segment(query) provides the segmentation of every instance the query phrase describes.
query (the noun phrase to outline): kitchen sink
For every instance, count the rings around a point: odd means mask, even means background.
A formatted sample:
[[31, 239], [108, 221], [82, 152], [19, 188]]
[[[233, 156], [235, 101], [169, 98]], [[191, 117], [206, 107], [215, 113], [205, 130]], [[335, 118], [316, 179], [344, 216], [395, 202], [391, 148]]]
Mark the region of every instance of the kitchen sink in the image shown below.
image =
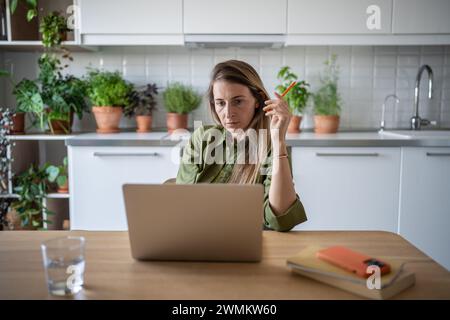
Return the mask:
[[379, 133], [379, 134], [393, 137], [405, 138], [429, 138], [446, 139], [450, 139], [450, 130], [396, 130], [389, 131], [391, 130], [384, 131]]

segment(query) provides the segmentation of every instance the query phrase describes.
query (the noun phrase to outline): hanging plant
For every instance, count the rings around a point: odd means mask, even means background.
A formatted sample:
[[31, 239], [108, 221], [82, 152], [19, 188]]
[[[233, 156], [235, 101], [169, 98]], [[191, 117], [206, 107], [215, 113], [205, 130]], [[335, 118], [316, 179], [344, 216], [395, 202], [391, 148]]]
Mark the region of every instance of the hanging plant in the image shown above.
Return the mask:
[[8, 149], [10, 145], [10, 141], [7, 136], [9, 135], [13, 123], [12, 120], [12, 112], [8, 108], [4, 109], [2, 108], [0, 111], [0, 194], [8, 193], [8, 172], [11, 161], [10, 157], [8, 157]]
[[47, 48], [52, 48], [60, 46], [62, 42], [66, 40], [67, 36], [67, 33], [69, 30], [67, 26], [67, 19], [58, 12], [57, 11], [53, 11], [43, 18], [41, 22], [40, 21], [39, 32], [41, 33], [43, 46]]
[[[1, 107], [0, 112], [0, 194], [8, 194], [8, 173], [11, 160], [8, 154], [8, 149], [10, 145], [10, 141], [7, 137], [10, 133], [10, 129], [12, 126], [12, 112], [8, 108], [2, 109]], [[10, 207], [12, 199], [11, 198], [1, 197], [0, 200], [0, 230], [9, 229], [9, 224], [7, 218], [8, 211]]]

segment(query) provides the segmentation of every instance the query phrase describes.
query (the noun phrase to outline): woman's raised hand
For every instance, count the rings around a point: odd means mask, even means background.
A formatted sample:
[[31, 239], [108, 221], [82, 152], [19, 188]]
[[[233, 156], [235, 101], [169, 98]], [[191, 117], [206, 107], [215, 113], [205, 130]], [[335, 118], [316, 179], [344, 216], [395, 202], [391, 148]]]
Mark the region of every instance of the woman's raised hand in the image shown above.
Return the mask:
[[292, 116], [288, 107], [288, 103], [285, 101], [281, 95], [275, 92], [277, 99], [272, 99], [264, 101], [266, 106], [262, 109], [264, 110], [266, 116], [271, 116], [270, 127], [272, 140], [277, 137], [276, 133], [278, 132], [278, 136], [279, 142], [284, 142], [290, 120]]

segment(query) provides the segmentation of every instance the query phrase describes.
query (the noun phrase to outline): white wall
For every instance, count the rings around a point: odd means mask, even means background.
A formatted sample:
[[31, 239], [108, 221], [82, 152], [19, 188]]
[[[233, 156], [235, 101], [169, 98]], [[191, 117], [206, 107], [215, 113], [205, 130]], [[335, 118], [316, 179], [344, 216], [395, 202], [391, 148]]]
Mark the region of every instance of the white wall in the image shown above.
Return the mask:
[[[450, 46], [322, 46], [308, 46], [277, 49], [247, 49], [241, 48], [219, 49], [192, 49], [180, 47], [104, 47], [98, 52], [73, 52], [74, 59], [67, 71], [78, 76], [85, 74], [87, 66], [100, 67], [109, 70], [121, 70], [126, 79], [138, 85], [153, 82], [164, 88], [168, 81], [181, 81], [192, 85], [204, 94], [209, 82], [209, 75], [215, 63], [229, 59], [239, 59], [247, 61], [254, 66], [261, 76], [269, 92], [273, 92], [277, 84], [276, 75], [281, 66], [288, 65], [302, 78], [310, 82], [313, 90], [318, 88], [318, 74], [323, 68], [323, 61], [333, 53], [337, 53], [341, 72], [339, 88], [344, 102], [340, 129], [353, 129], [378, 128], [381, 115], [381, 105], [386, 95], [396, 93], [402, 100], [397, 108], [387, 107], [386, 120], [386, 127], [408, 127], [413, 111], [413, 97], [416, 73], [420, 65], [426, 63], [431, 65], [435, 76], [435, 97], [429, 104], [426, 98], [426, 75], [424, 74], [421, 97], [420, 116], [432, 120], [437, 120], [441, 127], [450, 127]], [[40, 53], [20, 52], [4, 52], [4, 61], [7, 66], [12, 65], [17, 80], [26, 77], [32, 78], [36, 76], [37, 68], [36, 62]], [[75, 121], [75, 130], [95, 130], [95, 123], [91, 115], [87, 115], [82, 122]], [[165, 128], [165, 112], [160, 95], [159, 109], [155, 114], [154, 127]], [[205, 103], [190, 118], [191, 127], [194, 119], [211, 122]], [[309, 109], [301, 128], [312, 128], [313, 124], [311, 110]], [[14, 104], [14, 99], [10, 94], [10, 89], [7, 84], [5, 102], [8, 106]], [[135, 122], [124, 118], [122, 127], [133, 127]]]

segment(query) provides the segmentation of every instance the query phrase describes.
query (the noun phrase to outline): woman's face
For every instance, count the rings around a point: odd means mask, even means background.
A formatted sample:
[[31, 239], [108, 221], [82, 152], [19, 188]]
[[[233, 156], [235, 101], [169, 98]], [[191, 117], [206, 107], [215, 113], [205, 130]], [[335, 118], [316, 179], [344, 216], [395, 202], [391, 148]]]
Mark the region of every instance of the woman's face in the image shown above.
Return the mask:
[[213, 86], [213, 93], [215, 110], [220, 120], [223, 127], [230, 132], [233, 133], [240, 129], [246, 129], [252, 120], [255, 113], [255, 109], [259, 107], [257, 101], [247, 86], [241, 84], [233, 83], [220, 80], [222, 81], [216, 81]]

